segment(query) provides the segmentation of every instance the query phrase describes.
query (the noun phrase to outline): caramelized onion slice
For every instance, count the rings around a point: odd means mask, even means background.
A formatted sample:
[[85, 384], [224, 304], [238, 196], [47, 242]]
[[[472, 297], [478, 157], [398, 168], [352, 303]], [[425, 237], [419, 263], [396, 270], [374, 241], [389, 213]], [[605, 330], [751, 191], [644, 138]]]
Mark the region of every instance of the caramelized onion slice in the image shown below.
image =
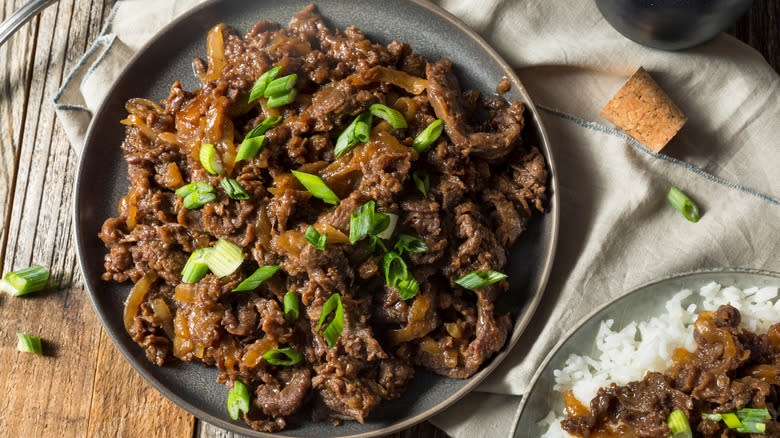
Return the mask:
[[151, 270], [134, 285], [129, 294], [125, 305], [124, 314], [124, 324], [127, 332], [130, 333], [134, 323], [134, 317], [138, 314], [140, 306], [144, 300], [149, 291], [151, 286], [158, 277], [158, 275], [155, 270]]
[[158, 298], [151, 301], [151, 306], [155, 317], [161, 321], [163, 325], [163, 328], [167, 336], [171, 339], [175, 338], [175, 333], [173, 325], [173, 317], [168, 306], [162, 298]]

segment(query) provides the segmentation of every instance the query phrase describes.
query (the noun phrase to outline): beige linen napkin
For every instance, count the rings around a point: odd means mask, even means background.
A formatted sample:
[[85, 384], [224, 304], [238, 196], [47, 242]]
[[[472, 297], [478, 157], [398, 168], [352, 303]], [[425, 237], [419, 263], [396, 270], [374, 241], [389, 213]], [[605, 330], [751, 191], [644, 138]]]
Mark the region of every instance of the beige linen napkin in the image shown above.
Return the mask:
[[[594, 307], [645, 282], [668, 274], [704, 268], [746, 267], [780, 271], [780, 139], [780, 78], [755, 51], [725, 34], [698, 48], [676, 53], [648, 49], [623, 38], [605, 22], [591, 1], [572, 2], [483, 0], [446, 0], [437, 2], [479, 32], [515, 68], [539, 108], [550, 138], [560, 180], [561, 224], [557, 254], [547, 290], [530, 326], [506, 361], [475, 392], [432, 420], [454, 437], [507, 437], [514, 412], [535, 369], [561, 335]], [[152, 34], [198, 0], [119, 0], [107, 28], [64, 84], [55, 101], [58, 116], [75, 148], [80, 148], [91, 116], [124, 63]], [[689, 122], [661, 154], [655, 154], [599, 117], [598, 111], [638, 65], [643, 65], [688, 116]], [[672, 184], [678, 186], [698, 203], [704, 214], [698, 223], [690, 223], [668, 205], [664, 195]]]

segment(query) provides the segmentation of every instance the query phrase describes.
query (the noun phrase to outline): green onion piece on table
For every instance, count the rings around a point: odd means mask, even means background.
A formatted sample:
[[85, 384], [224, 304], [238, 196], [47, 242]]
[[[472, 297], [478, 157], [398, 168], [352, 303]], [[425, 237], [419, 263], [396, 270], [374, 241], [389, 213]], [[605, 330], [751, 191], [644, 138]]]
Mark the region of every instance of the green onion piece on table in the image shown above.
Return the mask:
[[268, 98], [267, 105], [270, 108], [275, 108], [290, 104], [295, 101], [298, 93], [296, 89], [293, 89], [284, 94], [272, 96]]
[[249, 412], [250, 395], [246, 386], [240, 381], [235, 381], [233, 389], [230, 390], [228, 394], [227, 408], [230, 416], [234, 420], [238, 420], [240, 412], [247, 413]]
[[428, 251], [429, 249], [425, 243], [421, 240], [417, 238], [404, 234], [400, 234], [394, 248], [398, 253], [400, 255], [402, 255], [404, 251], [412, 253], [420, 253]]
[[241, 248], [233, 243], [223, 239], [219, 239], [213, 249], [205, 255], [206, 262], [211, 272], [221, 278], [231, 274], [240, 266], [244, 258], [244, 254]]
[[281, 70], [282, 66], [277, 66], [263, 73], [256, 81], [253, 86], [249, 96], [248, 103], [250, 103], [259, 98], [262, 97], [268, 84], [275, 79], [278, 74]]
[[284, 303], [284, 316], [285, 320], [289, 323], [293, 323], [298, 319], [299, 315], [299, 299], [297, 294], [292, 291], [288, 291], [284, 296], [283, 305]]
[[407, 300], [416, 296], [419, 290], [419, 284], [413, 276], [408, 270], [406, 263], [400, 255], [394, 251], [390, 251], [385, 254], [383, 258], [383, 268], [387, 284], [392, 287], [395, 287], [402, 299]]
[[667, 198], [674, 208], [681, 212], [686, 219], [695, 223], [700, 219], [700, 213], [697, 205], [681, 191], [676, 187], [672, 186], [667, 194]]
[[692, 438], [692, 431], [688, 420], [684, 412], [680, 409], [676, 409], [668, 416], [667, 423], [672, 432], [671, 438]]
[[437, 119], [429, 125], [414, 139], [412, 148], [413, 147], [419, 154], [426, 150], [429, 146], [439, 138], [443, 130], [443, 119]]
[[199, 158], [202, 165], [210, 174], [215, 175], [224, 173], [224, 169], [221, 163], [216, 159], [217, 152], [215, 147], [209, 143], [202, 143], [200, 147]]
[[391, 221], [389, 215], [377, 212], [375, 212], [375, 201], [371, 200], [364, 204], [351, 213], [350, 218], [350, 232], [349, 236], [350, 242], [353, 244], [365, 236], [375, 236], [385, 231], [389, 226]]
[[420, 170], [421, 171], [414, 171], [412, 175], [413, 180], [416, 187], [423, 195], [426, 198], [430, 187], [430, 177], [428, 173], [424, 171]]
[[310, 225], [307, 229], [304, 236], [306, 241], [319, 250], [324, 250], [326, 246], [327, 240], [327, 233], [320, 234], [314, 227]]
[[201, 181], [197, 181], [181, 187], [175, 191], [175, 194], [180, 197], [185, 198], [189, 195], [196, 192], [203, 193], [208, 193], [212, 192], [214, 188], [209, 184]]
[[270, 350], [263, 354], [262, 358], [272, 365], [281, 366], [292, 366], [297, 364], [303, 360], [303, 355], [299, 352], [292, 348], [288, 347], [285, 348]]
[[475, 270], [454, 281], [455, 283], [467, 289], [473, 290], [480, 289], [504, 279], [507, 278], [507, 275], [493, 270]]
[[207, 274], [209, 269], [206, 260], [206, 255], [214, 249], [210, 248], [201, 248], [194, 251], [190, 256], [181, 273], [183, 282], [188, 283], [194, 283], [200, 281]]
[[215, 200], [217, 196], [213, 193], [194, 192], [188, 195], [183, 199], [183, 203], [184, 207], [190, 210], [196, 209], [201, 207], [206, 204]]
[[268, 84], [265, 89], [263, 94], [265, 98], [270, 98], [276, 96], [287, 94], [294, 88], [297, 80], [297, 74], [292, 74], [275, 79]]
[[331, 321], [326, 327], [323, 332], [323, 336], [327, 343], [330, 349], [334, 347], [343, 329], [344, 321], [344, 312], [340, 296], [339, 294], [332, 294], [323, 306], [318, 324], [317, 325], [317, 331], [320, 331], [321, 327], [329, 315], [335, 311], [335, 313]]
[[1, 290], [13, 296], [20, 296], [43, 290], [46, 285], [50, 275], [49, 271], [41, 265], [34, 265], [33, 266], [15, 271], [6, 273], [2, 281], [0, 279], [0, 290]]
[[407, 123], [403, 115], [397, 110], [382, 104], [372, 104], [369, 108], [370, 114], [385, 120], [395, 129], [407, 128]]
[[16, 333], [18, 339], [17, 350], [21, 352], [31, 353], [39, 355], [43, 355], [42, 345], [40, 337], [26, 334], [22, 333]]
[[281, 267], [277, 265], [267, 265], [259, 268], [251, 275], [239, 284], [232, 292], [241, 291], [254, 290], [265, 281], [273, 276]]
[[238, 181], [234, 179], [228, 178], [223, 178], [220, 183], [230, 198], [236, 200], [247, 200], [250, 198], [249, 194], [245, 191]]
[[339, 158], [350, 149], [357, 144], [361, 142], [367, 142], [369, 139], [370, 131], [372, 124], [372, 118], [371, 113], [366, 111], [357, 116], [338, 137], [334, 150], [336, 157]]
[[339, 200], [337, 196], [325, 183], [319, 176], [298, 171], [292, 170], [293, 174], [298, 180], [314, 197], [318, 198], [327, 203], [332, 204], [338, 204]]

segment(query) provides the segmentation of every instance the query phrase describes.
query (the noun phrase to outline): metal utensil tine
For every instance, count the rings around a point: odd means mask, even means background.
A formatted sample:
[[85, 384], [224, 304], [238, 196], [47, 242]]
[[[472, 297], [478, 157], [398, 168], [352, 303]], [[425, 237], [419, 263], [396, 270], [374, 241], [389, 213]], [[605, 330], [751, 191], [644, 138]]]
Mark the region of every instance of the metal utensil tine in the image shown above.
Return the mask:
[[57, 0], [31, 0], [22, 7], [9, 16], [6, 20], [0, 23], [0, 46], [15, 32], [24, 24], [46, 7], [55, 2]]

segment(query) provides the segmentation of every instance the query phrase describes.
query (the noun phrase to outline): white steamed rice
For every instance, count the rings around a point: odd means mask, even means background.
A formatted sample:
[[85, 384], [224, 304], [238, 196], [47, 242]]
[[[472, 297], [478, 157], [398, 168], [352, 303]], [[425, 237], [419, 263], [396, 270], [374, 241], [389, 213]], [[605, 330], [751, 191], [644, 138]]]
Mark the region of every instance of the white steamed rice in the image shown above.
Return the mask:
[[567, 438], [571, 436], [560, 428], [560, 423], [564, 418], [562, 398], [563, 391], [570, 390], [577, 399], [587, 405], [600, 388], [614, 382], [620, 385], [643, 378], [647, 371], [663, 371], [671, 366], [670, 358], [674, 348], [683, 347], [692, 352], [696, 346], [693, 336], [693, 325], [699, 311], [716, 310], [720, 305], [729, 303], [741, 312], [741, 327], [757, 332], [766, 332], [770, 326], [780, 320], [780, 300], [774, 302], [778, 294], [778, 287], [750, 288], [742, 290], [735, 287], [725, 287], [713, 282], [701, 288], [698, 294], [703, 298], [699, 310], [694, 304], [683, 307], [682, 302], [694, 293], [690, 290], [681, 290], [665, 304], [666, 313], [642, 322], [632, 322], [620, 330], [613, 330], [614, 320], [602, 321], [596, 340], [597, 358], [573, 354], [568, 357], [563, 368], [554, 370], [555, 386], [559, 399], [559, 410], [550, 412], [542, 422], [548, 429], [543, 438]]

